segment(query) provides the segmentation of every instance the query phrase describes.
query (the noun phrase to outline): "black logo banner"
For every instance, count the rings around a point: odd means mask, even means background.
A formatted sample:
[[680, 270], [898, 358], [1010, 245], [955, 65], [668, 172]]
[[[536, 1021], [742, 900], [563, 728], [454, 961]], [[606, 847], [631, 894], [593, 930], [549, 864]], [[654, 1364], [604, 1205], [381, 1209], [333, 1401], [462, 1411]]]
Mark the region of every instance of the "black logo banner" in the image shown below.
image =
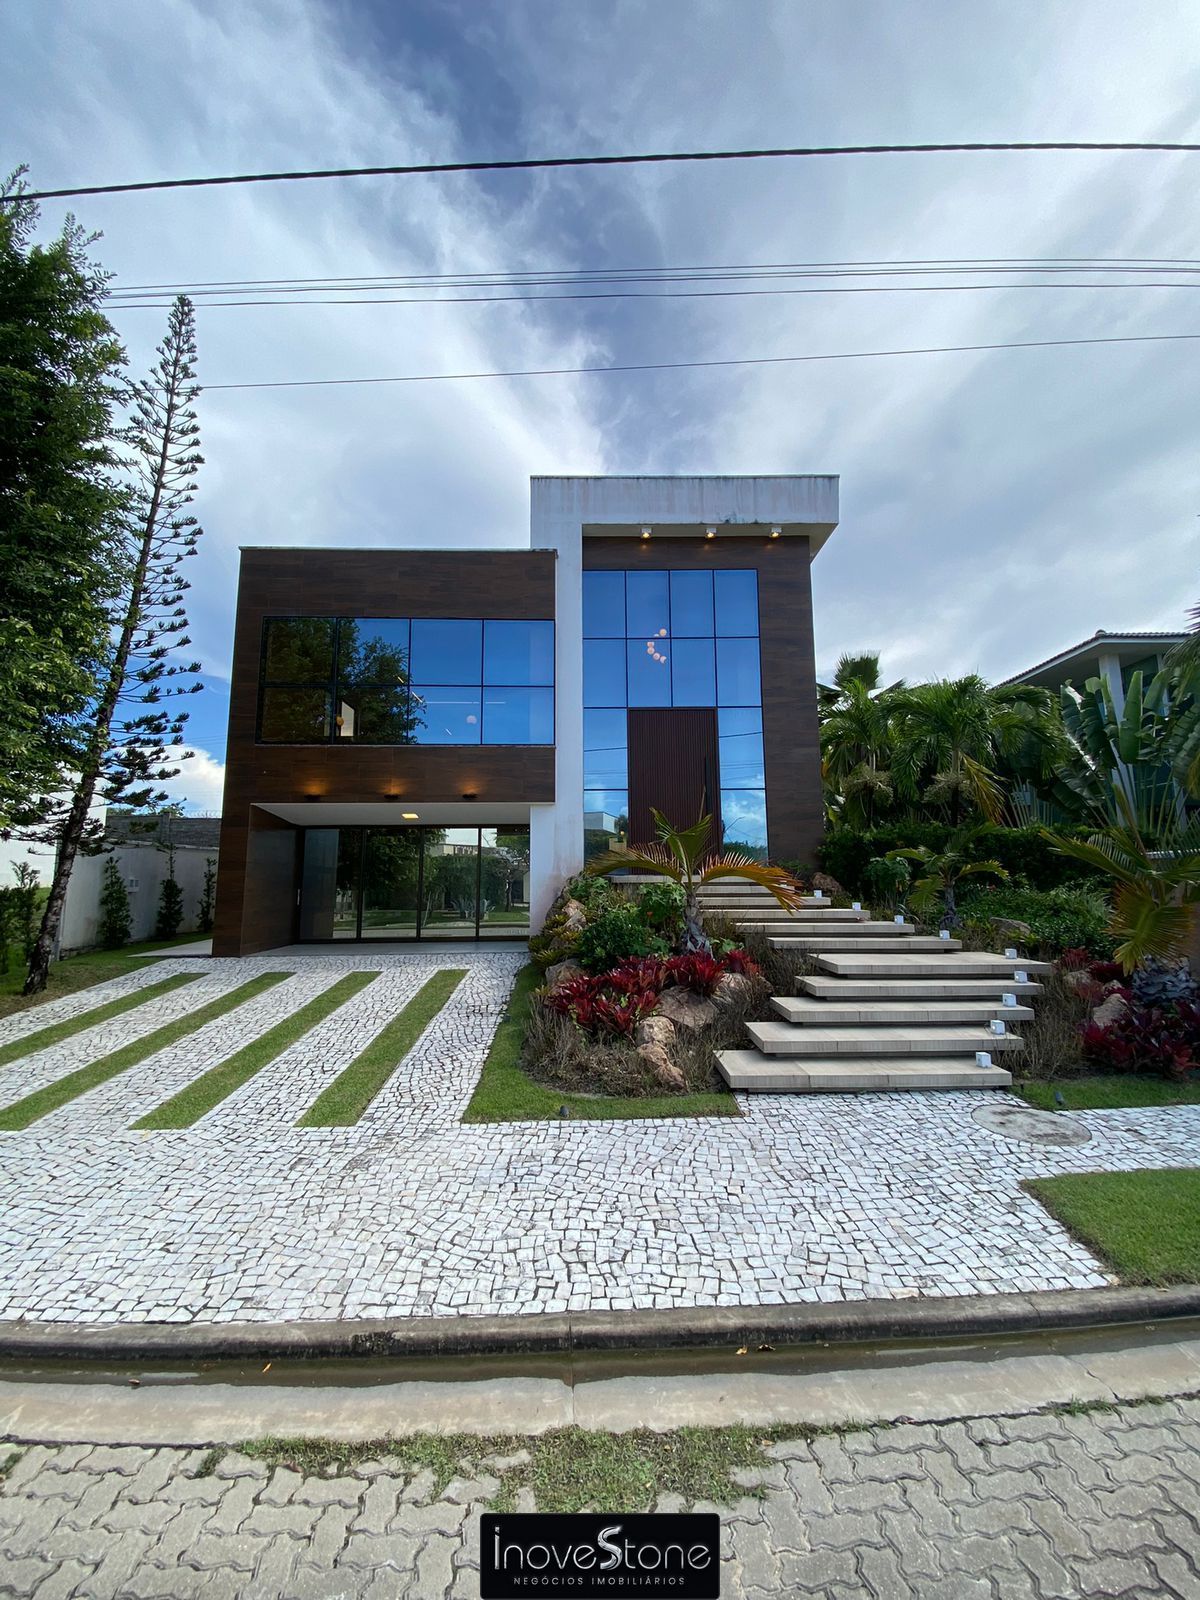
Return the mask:
[[516, 1600], [527, 1595], [557, 1600], [561, 1597], [630, 1596], [666, 1596], [684, 1600], [720, 1600], [720, 1521], [716, 1513], [602, 1515], [514, 1514], [485, 1513], [481, 1517], [481, 1600]]

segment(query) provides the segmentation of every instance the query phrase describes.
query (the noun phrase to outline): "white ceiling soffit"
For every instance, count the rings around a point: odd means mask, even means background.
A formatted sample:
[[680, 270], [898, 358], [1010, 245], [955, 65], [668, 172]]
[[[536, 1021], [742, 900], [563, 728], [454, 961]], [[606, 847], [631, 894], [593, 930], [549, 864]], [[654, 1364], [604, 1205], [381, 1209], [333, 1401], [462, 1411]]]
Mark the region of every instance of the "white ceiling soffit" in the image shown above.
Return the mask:
[[[397, 801], [361, 803], [324, 802], [278, 803], [256, 802], [260, 809], [297, 826], [322, 827], [355, 826], [494, 826], [530, 822], [531, 806], [527, 803], [448, 802], [429, 804], [401, 799]], [[405, 817], [402, 813], [416, 813], [415, 819]]]

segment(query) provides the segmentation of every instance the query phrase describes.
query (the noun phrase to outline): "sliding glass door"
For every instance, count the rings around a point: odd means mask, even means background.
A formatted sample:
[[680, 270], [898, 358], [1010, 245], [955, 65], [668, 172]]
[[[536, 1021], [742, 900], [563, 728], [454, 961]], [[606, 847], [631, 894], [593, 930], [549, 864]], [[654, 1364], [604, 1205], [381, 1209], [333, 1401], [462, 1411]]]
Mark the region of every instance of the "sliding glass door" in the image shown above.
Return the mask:
[[529, 931], [529, 830], [526, 824], [497, 828], [309, 828], [304, 835], [298, 934], [301, 941], [455, 939], [519, 936]]

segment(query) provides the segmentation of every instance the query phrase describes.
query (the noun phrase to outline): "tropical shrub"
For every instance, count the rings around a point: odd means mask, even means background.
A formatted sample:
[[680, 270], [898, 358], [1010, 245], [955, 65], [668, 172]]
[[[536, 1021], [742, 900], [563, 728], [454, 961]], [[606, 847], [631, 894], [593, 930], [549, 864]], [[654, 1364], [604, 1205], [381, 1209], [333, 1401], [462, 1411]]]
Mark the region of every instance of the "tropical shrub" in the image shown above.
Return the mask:
[[1112, 958], [1113, 942], [1107, 931], [1110, 908], [1100, 892], [1084, 887], [1063, 887], [1043, 891], [1012, 884], [995, 886], [974, 886], [962, 892], [959, 909], [965, 921], [984, 927], [996, 918], [1020, 921], [1030, 926], [1030, 943], [1039, 959], [1055, 959], [1068, 951], [1083, 950], [1088, 960]]
[[710, 996], [715, 992], [719, 981], [726, 970], [725, 963], [703, 952], [695, 952], [674, 957], [666, 964], [671, 983], [701, 995]]
[[641, 889], [636, 902], [637, 912], [651, 930], [665, 939], [672, 947], [679, 943], [684, 928], [685, 894], [681, 884], [669, 883], [651, 883]]
[[901, 857], [885, 857], [874, 857], [868, 862], [864, 872], [865, 891], [871, 904], [882, 908], [895, 907], [910, 885], [912, 875], [908, 859]]
[[653, 955], [666, 955], [670, 952], [666, 941], [653, 934], [632, 905], [622, 905], [603, 912], [593, 921], [589, 921], [579, 934], [574, 946], [574, 957], [592, 973], [603, 973], [632, 958]]
[[[836, 828], [827, 833], [817, 849], [817, 857], [822, 869], [841, 882], [852, 896], [870, 896], [865, 873], [870, 861], [897, 849], [925, 846], [937, 854], [945, 849], [954, 831], [946, 823], [911, 821], [863, 830]], [[998, 828], [985, 832], [974, 849], [975, 858], [993, 857], [1014, 878], [1040, 890], [1089, 882], [1103, 882], [1105, 874], [1096, 868], [1068, 860], [1058, 852], [1055, 842], [1038, 827]], [[1056, 837], [1084, 837], [1087, 829], [1060, 829]]]
[[622, 1036], [632, 1035], [640, 1019], [651, 1011], [658, 1001], [658, 994], [652, 990], [620, 994], [609, 994], [593, 979], [579, 978], [559, 987], [543, 998], [548, 1010], [570, 1017], [584, 1032]]
[[1135, 970], [1130, 979], [1130, 987], [1135, 999], [1143, 1005], [1164, 1005], [1179, 1001], [1196, 1001], [1200, 996], [1200, 989], [1186, 962], [1167, 963], [1151, 957]]
[[1086, 1059], [1103, 1070], [1125, 1073], [1154, 1073], [1167, 1078], [1182, 1079], [1200, 1065], [1200, 1006], [1190, 1001], [1179, 1001], [1166, 1005], [1141, 1005], [1125, 990], [1130, 1002], [1122, 1015], [1105, 1027], [1090, 1021], [1083, 1030], [1083, 1048]]

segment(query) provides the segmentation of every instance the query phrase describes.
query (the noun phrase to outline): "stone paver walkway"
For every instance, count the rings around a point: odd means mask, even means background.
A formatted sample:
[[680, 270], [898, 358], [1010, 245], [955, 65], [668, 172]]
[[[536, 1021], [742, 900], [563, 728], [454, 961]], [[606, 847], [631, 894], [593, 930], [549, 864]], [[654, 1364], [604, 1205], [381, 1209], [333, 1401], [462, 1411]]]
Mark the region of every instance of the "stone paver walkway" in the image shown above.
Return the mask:
[[[815, 1594], [833, 1600], [1045, 1600], [1051, 1597], [1194, 1597], [1200, 1594], [1200, 1401], [1184, 1400], [1076, 1415], [1036, 1415], [874, 1429], [771, 1446], [761, 1500], [743, 1496], [724, 1508], [722, 1594], [729, 1600]], [[429, 1470], [407, 1474], [397, 1461], [367, 1462], [341, 1476], [307, 1477], [229, 1453], [204, 1477], [202, 1451], [80, 1446], [28, 1447], [0, 1488], [0, 1594], [51, 1600], [73, 1596], [105, 1600], [233, 1600], [433, 1599], [478, 1596], [478, 1515], [500, 1486], [499, 1465], [470, 1460], [437, 1497]], [[520, 1509], [535, 1509], [528, 1490], [517, 1491]], [[672, 1497], [659, 1510], [688, 1509]]]
[[[164, 961], [0, 1023], [0, 1045], [177, 972], [202, 973], [197, 982], [0, 1069], [0, 1105], [266, 971], [292, 972], [293, 977], [21, 1132], [0, 1134], [0, 1319], [100, 1322], [264, 1321], [655, 1308], [1044, 1290], [1105, 1285], [1105, 1272], [1019, 1188], [1020, 1179], [1060, 1172], [1200, 1164], [1200, 1107], [1090, 1113], [1076, 1118], [1093, 1136], [1080, 1147], [1037, 1148], [976, 1124], [971, 1113], [995, 1097], [984, 1093], [747, 1097], [744, 1117], [462, 1126], [461, 1121], [523, 952], [456, 952], [279, 953], [244, 960]], [[379, 977], [190, 1130], [131, 1132], [131, 1122], [350, 970], [379, 970]], [[437, 968], [467, 966], [468, 976], [355, 1128], [295, 1128], [296, 1118]]]

